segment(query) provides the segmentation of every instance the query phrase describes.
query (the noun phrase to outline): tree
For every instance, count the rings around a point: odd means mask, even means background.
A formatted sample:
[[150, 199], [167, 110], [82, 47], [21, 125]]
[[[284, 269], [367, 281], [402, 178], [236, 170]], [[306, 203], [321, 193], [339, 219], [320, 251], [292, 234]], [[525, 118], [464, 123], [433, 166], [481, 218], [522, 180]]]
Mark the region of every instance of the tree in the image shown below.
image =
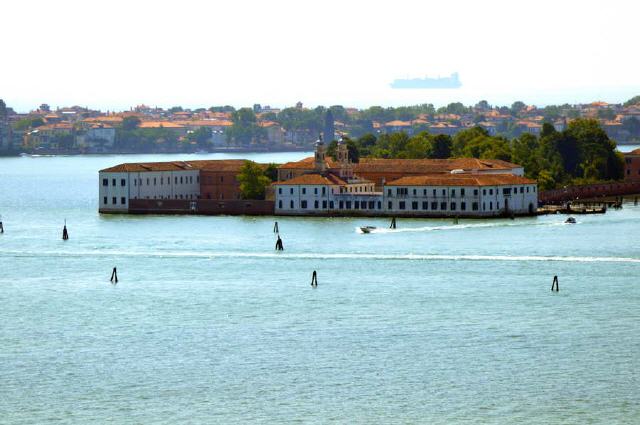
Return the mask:
[[452, 140], [450, 136], [443, 134], [439, 134], [434, 137], [432, 143], [431, 155], [430, 158], [437, 159], [445, 159], [451, 157], [452, 149]]
[[526, 104], [521, 101], [517, 101], [513, 103], [510, 110], [512, 115], [517, 116], [520, 112], [526, 108]]
[[5, 102], [4, 103], [3, 99], [0, 99], [0, 120], [3, 120], [7, 118], [7, 110]]
[[277, 180], [277, 178], [278, 164], [272, 163], [270, 163], [264, 171], [264, 175], [269, 178], [272, 182]]
[[265, 199], [266, 188], [271, 182], [269, 178], [265, 175], [261, 166], [252, 161], [246, 161], [241, 168], [237, 178], [240, 183], [240, 187], [241, 197], [244, 199]]
[[183, 112], [183, 108], [180, 106], [176, 106], [169, 108], [168, 112], [173, 113], [179, 112]]
[[226, 132], [227, 137], [233, 142], [240, 145], [247, 145], [256, 140], [262, 139], [265, 134], [265, 130], [257, 124], [257, 119], [255, 114], [251, 108], [242, 108], [232, 113], [232, 125]]
[[638, 95], [633, 97], [624, 103], [625, 108], [626, 107], [640, 104], [640, 95]]
[[45, 124], [44, 120], [40, 117], [26, 117], [16, 122], [13, 126], [14, 130], [19, 131], [23, 131], [27, 130], [31, 128], [36, 128]]
[[205, 148], [209, 147], [211, 140], [212, 134], [212, 130], [208, 127], [200, 127], [188, 135], [189, 141], [195, 141], [200, 148]]
[[137, 128], [140, 125], [141, 121], [138, 117], [134, 116], [128, 116], [122, 119], [122, 129], [125, 130], [133, 130]]

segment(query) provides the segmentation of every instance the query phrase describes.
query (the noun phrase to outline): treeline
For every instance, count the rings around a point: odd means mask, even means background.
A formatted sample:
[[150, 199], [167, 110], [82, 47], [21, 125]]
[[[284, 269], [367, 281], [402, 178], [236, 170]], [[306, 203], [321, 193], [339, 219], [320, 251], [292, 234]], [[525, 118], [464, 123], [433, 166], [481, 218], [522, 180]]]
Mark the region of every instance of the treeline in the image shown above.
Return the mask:
[[[359, 138], [345, 139], [352, 160], [357, 163], [361, 157], [420, 159], [425, 158], [439, 159], [461, 157], [471, 157], [483, 159], [499, 159], [515, 163], [523, 166], [527, 177], [538, 180], [541, 189], [546, 190], [569, 184], [580, 184], [608, 180], [618, 180], [623, 178], [624, 162], [622, 154], [616, 150], [616, 143], [609, 138], [596, 120], [590, 119], [576, 119], [569, 124], [566, 130], [559, 132], [550, 124], [544, 123], [540, 137], [528, 133], [512, 139], [501, 136], [490, 136], [484, 128], [476, 127], [461, 131], [452, 137], [445, 135], [434, 135], [427, 132], [422, 132], [411, 137], [404, 133], [383, 134], [377, 137], [371, 134]], [[327, 153], [335, 158], [336, 141], [329, 144]]]

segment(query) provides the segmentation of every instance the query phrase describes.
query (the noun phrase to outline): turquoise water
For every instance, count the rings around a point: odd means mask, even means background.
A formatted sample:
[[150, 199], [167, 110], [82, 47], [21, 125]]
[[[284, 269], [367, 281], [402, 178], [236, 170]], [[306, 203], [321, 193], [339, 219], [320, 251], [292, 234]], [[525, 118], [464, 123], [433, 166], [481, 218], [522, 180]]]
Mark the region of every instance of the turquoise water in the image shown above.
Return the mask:
[[[186, 158], [182, 156], [53, 157], [0, 159], [0, 208], [6, 232], [0, 236], [0, 423], [293, 423], [577, 423], [638, 423], [640, 416], [640, 284], [640, 246], [636, 239], [640, 209], [630, 203], [603, 216], [579, 216], [577, 225], [563, 225], [564, 216], [495, 220], [398, 220], [398, 230], [387, 230], [388, 220], [277, 218], [286, 251], [274, 253], [273, 218], [97, 215], [97, 169], [122, 162]], [[252, 155], [257, 161], [294, 160], [306, 154]], [[381, 231], [366, 235], [357, 232], [358, 225], [378, 225]], [[550, 293], [552, 275], [560, 276], [560, 293]], [[60, 239], [65, 217], [71, 237], [66, 243]], [[113, 266], [118, 267], [119, 285], [108, 283]], [[313, 269], [318, 271], [319, 288], [309, 287]]]

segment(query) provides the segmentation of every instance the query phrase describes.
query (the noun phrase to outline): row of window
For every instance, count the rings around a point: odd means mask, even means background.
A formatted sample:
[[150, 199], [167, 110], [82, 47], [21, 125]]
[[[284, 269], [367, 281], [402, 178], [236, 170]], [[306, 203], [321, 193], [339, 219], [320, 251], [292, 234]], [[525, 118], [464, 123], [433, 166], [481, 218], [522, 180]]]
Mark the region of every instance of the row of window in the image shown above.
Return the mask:
[[[458, 211], [458, 204], [455, 202], [443, 202], [411, 201], [411, 210], [436, 211]], [[360, 209], [377, 210], [382, 210], [382, 205], [381, 201], [338, 201], [338, 209], [356, 210]], [[334, 209], [334, 201], [321, 201], [315, 200], [313, 206], [314, 209]], [[407, 210], [408, 203], [404, 201], [398, 201], [398, 210]], [[310, 204], [306, 199], [300, 202], [300, 209], [308, 209]], [[471, 211], [479, 211], [479, 202], [471, 202]], [[467, 211], [467, 202], [460, 202], [459, 207], [459, 211]], [[289, 204], [289, 209], [295, 209], [295, 201], [290, 199]], [[388, 201], [388, 210], [393, 210], [393, 201]], [[278, 200], [278, 208], [282, 209], [284, 204], [282, 200]], [[490, 200], [488, 210], [492, 211], [494, 206], [493, 202]], [[486, 211], [487, 203], [483, 202], [481, 210]], [[500, 210], [500, 203], [496, 201], [496, 210]]]
[[[521, 194], [530, 192], [530, 190], [535, 193], [535, 186], [531, 187], [527, 186], [518, 187], [509, 188], [503, 188], [503, 195], [518, 194], [518, 190]], [[399, 187], [395, 189], [396, 196], [408, 196], [410, 192], [408, 188]], [[417, 196], [420, 191], [423, 197], [427, 197], [429, 191], [426, 189], [419, 190], [414, 188], [412, 191], [413, 196]], [[483, 196], [489, 195], [494, 195], [494, 188], [485, 189], [482, 189]], [[458, 195], [456, 189], [450, 189], [450, 197], [454, 198]], [[431, 193], [433, 197], [438, 197], [438, 189], [432, 189]], [[390, 198], [393, 196], [393, 189], [387, 188], [387, 194]], [[464, 197], [466, 194], [465, 188], [460, 188], [460, 197]], [[441, 196], [447, 196], [447, 189], [441, 189]], [[473, 189], [473, 196], [478, 196], [479, 190], [477, 189]], [[496, 194], [498, 194], [498, 189], [496, 189]]]
[[[181, 177], [174, 176], [174, 184], [193, 184], [193, 176], [179, 176]], [[150, 185], [156, 186], [158, 182], [157, 176], [152, 178], [146, 178], [146, 186], [152, 186]], [[171, 182], [170, 177], [165, 178], [161, 176], [159, 179], [160, 185], [164, 185], [165, 181], [168, 186]], [[143, 181], [142, 177], [137, 179], [132, 179], [135, 186], [143, 186]], [[109, 186], [109, 178], [103, 178], [102, 183], [103, 186]], [[124, 179], [120, 179], [120, 186], [126, 186], [126, 179], [122, 178]], [[112, 186], [116, 186], [117, 179], [113, 178], [112, 181]], [[199, 183], [199, 176], [196, 176], [196, 183]]]
[[[326, 187], [324, 186], [322, 187], [321, 188], [321, 193], [322, 195], [326, 195]], [[313, 190], [314, 195], [318, 195], [319, 191], [317, 186]], [[302, 195], [307, 193], [306, 187], [302, 187], [301, 190]], [[283, 194], [283, 188], [279, 186], [278, 190], [278, 194]], [[294, 190], [292, 187], [288, 190], [290, 194], [294, 194]]]

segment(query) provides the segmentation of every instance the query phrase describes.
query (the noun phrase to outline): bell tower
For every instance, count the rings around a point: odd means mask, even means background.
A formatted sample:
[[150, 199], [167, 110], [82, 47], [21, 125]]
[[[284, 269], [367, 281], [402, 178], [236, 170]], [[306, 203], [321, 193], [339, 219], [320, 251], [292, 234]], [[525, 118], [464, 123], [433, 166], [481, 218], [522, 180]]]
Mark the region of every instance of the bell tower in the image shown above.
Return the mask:
[[322, 136], [319, 137], [315, 144], [315, 150], [314, 167], [316, 172], [323, 173], [326, 171], [325, 153], [326, 153], [325, 146], [322, 140]]
[[349, 160], [349, 156], [348, 149], [347, 145], [341, 137], [337, 145], [336, 158], [340, 166], [340, 177], [344, 179], [353, 179], [353, 168], [351, 163]]

